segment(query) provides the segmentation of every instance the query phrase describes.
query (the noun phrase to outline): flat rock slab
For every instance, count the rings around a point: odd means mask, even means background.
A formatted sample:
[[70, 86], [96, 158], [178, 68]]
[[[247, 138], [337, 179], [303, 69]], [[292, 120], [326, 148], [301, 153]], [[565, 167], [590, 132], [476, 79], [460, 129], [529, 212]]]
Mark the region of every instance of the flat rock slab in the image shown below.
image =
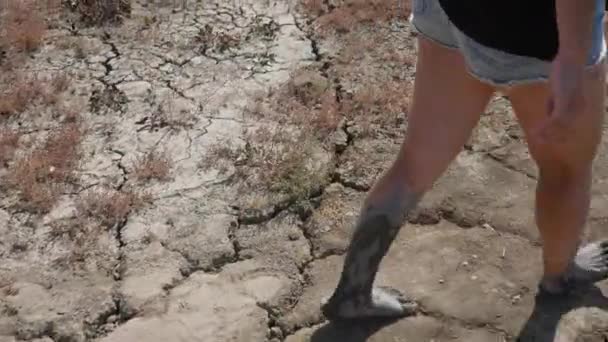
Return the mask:
[[201, 272], [193, 274], [183, 283], [172, 289], [171, 294], [164, 300], [165, 312], [158, 314], [146, 315], [132, 319], [101, 340], [105, 342], [158, 341], [196, 341], [233, 342], [265, 342], [268, 334], [268, 314], [261, 304], [272, 300], [289, 290], [291, 282], [284, 274], [266, 271], [263, 265], [247, 262], [234, 264], [219, 274], [206, 274]]
[[437, 216], [443, 217], [463, 227], [472, 227], [486, 223], [498, 230], [514, 233], [536, 241], [539, 235], [534, 220], [534, 197], [535, 181], [522, 173], [506, 168], [498, 162], [482, 154], [472, 153], [465, 151], [459, 155], [447, 171], [423, 199], [418, 210], [425, 210]]
[[299, 269], [303, 267], [311, 258], [310, 253], [310, 245], [299, 226], [299, 221], [295, 215], [283, 213], [266, 223], [258, 225], [242, 226], [238, 229], [235, 235], [238, 242], [239, 254], [241, 258], [252, 259], [263, 261], [267, 268], [272, 269], [280, 270], [294, 276], [299, 275]]

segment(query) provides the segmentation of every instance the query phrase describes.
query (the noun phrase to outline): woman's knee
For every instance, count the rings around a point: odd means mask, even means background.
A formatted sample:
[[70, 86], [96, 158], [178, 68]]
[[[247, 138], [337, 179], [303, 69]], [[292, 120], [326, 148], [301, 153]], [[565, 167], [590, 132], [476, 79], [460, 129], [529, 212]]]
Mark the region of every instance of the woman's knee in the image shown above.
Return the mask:
[[594, 153], [590, 153], [586, 156], [574, 154], [552, 149], [546, 149], [546, 151], [533, 153], [533, 157], [538, 167], [540, 177], [545, 184], [554, 184], [559, 187], [567, 185], [581, 184], [581, 182], [588, 182], [591, 176]]

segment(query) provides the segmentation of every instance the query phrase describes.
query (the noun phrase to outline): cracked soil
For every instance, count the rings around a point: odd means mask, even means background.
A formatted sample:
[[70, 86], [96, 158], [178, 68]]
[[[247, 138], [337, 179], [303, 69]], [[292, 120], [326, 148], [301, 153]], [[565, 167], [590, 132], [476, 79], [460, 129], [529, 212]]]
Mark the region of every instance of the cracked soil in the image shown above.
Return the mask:
[[[40, 47], [19, 63], [19, 73], [44, 77], [64, 73], [70, 81], [60, 95], [62, 107], [51, 110], [46, 102], [29, 105], [17, 115], [0, 115], [1, 132], [19, 132], [15, 151], [0, 147], [0, 152], [0, 212], [0, 342], [31, 341], [100, 341], [105, 342], [166, 341], [236, 342], [425, 341], [499, 342], [513, 341], [608, 342], [608, 283], [602, 283], [567, 300], [547, 303], [535, 299], [540, 271], [540, 244], [532, 213], [536, 172], [507, 100], [497, 95], [485, 112], [470, 142], [408, 220], [383, 263], [377, 282], [400, 289], [421, 305], [418, 314], [395, 322], [328, 323], [318, 305], [335, 287], [351, 231], [366, 192], [396, 154], [407, 127], [407, 104], [415, 71], [415, 37], [404, 14], [375, 20], [358, 12], [346, 19], [348, 1], [306, 1], [270, 0], [156, 2], [132, 1], [132, 14], [121, 23], [99, 27], [81, 27], [54, 16]], [[25, 189], [12, 186], [16, 168], [37, 144], [72, 122], [69, 109], [77, 112], [83, 135], [78, 140], [78, 160], [61, 190], [49, 187], [54, 199], [50, 206], [26, 205]], [[608, 134], [604, 138], [595, 166], [594, 188], [587, 240], [608, 237]], [[165, 161], [151, 162], [143, 169], [137, 162], [153, 151], [160, 151]], [[56, 166], [44, 175], [56, 180]]]

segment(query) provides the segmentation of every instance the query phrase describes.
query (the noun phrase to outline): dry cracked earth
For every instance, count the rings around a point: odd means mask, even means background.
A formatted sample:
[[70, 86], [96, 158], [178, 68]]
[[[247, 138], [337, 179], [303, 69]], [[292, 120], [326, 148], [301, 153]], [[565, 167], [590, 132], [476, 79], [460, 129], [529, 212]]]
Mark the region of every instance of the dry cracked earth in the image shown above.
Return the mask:
[[[49, 110], [47, 102], [28, 105], [18, 114], [0, 116], [5, 129], [20, 133], [13, 155], [0, 160], [0, 341], [92, 341], [315, 342], [446, 341], [479, 342], [527, 341], [608, 342], [608, 284], [602, 283], [559, 303], [535, 299], [540, 271], [540, 244], [533, 218], [533, 199], [536, 171], [506, 99], [496, 95], [465, 149], [411, 217], [383, 263], [378, 283], [400, 289], [421, 305], [415, 316], [392, 322], [327, 323], [318, 305], [335, 287], [351, 230], [366, 191], [393, 158], [407, 127], [407, 103], [415, 70], [416, 42], [405, 15], [385, 18], [373, 9], [340, 7], [340, 2], [307, 2], [309, 9], [285, 0], [245, 0], [238, 2], [215, 0], [188, 3], [187, 8], [133, 2], [131, 15], [120, 25], [86, 28], [61, 20], [50, 26], [40, 47], [21, 63], [22, 72], [43, 76], [64, 73], [70, 78], [60, 95], [61, 110]], [[35, 142], [76, 123], [82, 126], [82, 137], [68, 143], [63, 152], [77, 148], [79, 158], [60, 190], [37, 191], [16, 186], [25, 158], [35, 156]], [[586, 239], [606, 238], [608, 217], [608, 134], [596, 160], [593, 198]], [[57, 195], [50, 206], [36, 201], [45, 192]], [[164, 157], [140, 166], [156, 150]], [[46, 176], [54, 179], [57, 166], [51, 162]]]

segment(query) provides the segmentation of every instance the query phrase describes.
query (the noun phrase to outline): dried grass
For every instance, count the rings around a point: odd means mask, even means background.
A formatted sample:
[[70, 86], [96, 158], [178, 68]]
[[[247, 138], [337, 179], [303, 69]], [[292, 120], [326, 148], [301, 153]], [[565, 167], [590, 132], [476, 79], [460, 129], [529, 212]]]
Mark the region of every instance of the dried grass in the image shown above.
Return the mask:
[[8, 166], [8, 162], [12, 159], [17, 148], [20, 137], [20, 134], [15, 131], [10, 130], [6, 129], [0, 129], [0, 168]]
[[[358, 129], [354, 134], [359, 137], [392, 134], [403, 131], [403, 124], [409, 108], [411, 84], [407, 81], [391, 81], [367, 84], [348, 93], [340, 89], [318, 71], [310, 68], [305, 68], [294, 73], [289, 81], [282, 88], [271, 90], [266, 97], [256, 96], [248, 112], [255, 117], [257, 125], [243, 134], [244, 145], [233, 146], [221, 141], [208, 152], [204, 161], [206, 167], [221, 166], [220, 171], [229, 170], [224, 164], [229, 160], [236, 172], [235, 177], [247, 192], [253, 189], [284, 195], [295, 201], [308, 198], [323, 184], [327, 183], [332, 167], [331, 163], [320, 167], [316, 164], [323, 150], [342, 149], [348, 137], [344, 138], [345, 132], [341, 131], [345, 123]], [[399, 54], [388, 58], [401, 58]]]
[[121, 23], [124, 18], [130, 17], [132, 8], [130, 0], [79, 0], [77, 1], [66, 1], [68, 7], [74, 12], [78, 14], [81, 22], [86, 26], [99, 26], [107, 24], [114, 24]]
[[83, 132], [78, 124], [66, 124], [59, 130], [50, 134], [44, 142], [16, 160], [9, 169], [8, 177], [9, 185], [18, 191], [23, 209], [37, 213], [48, 212], [55, 203], [65, 187], [73, 178], [73, 172], [77, 165], [80, 158], [79, 147]]
[[151, 151], [136, 159], [133, 169], [133, 174], [138, 181], [143, 182], [153, 180], [165, 181], [168, 180], [171, 168], [171, 161], [166, 152]]
[[407, 17], [411, 11], [410, 8], [410, 1], [404, 0], [348, 0], [338, 1], [338, 5], [329, 5], [321, 0], [302, 0], [300, 4], [307, 14], [317, 18], [316, 23], [323, 33], [331, 32], [344, 33], [349, 32], [361, 24], [365, 24], [383, 22], [389, 21], [397, 17]]
[[1, 14], [1, 19], [5, 24], [0, 30], [0, 46], [13, 49], [20, 52], [33, 52], [39, 48], [43, 40], [47, 27], [44, 17], [35, 1], [17, 0], [8, 0]]
[[67, 90], [70, 84], [70, 78], [64, 73], [59, 73], [49, 79], [40, 78], [33, 76], [25, 77], [14, 72], [13, 77], [6, 77], [3, 81], [7, 82], [2, 86], [0, 86], [0, 115], [14, 115], [19, 114], [26, 110], [29, 106], [37, 103], [41, 103], [45, 105], [57, 105], [60, 94]]
[[148, 194], [143, 194], [132, 191], [117, 190], [108, 188], [100, 188], [102, 189], [90, 190], [83, 194], [76, 205], [77, 217], [82, 220], [96, 223], [108, 229], [115, 227], [124, 221], [130, 213], [144, 207], [146, 203], [150, 202], [150, 198]]

